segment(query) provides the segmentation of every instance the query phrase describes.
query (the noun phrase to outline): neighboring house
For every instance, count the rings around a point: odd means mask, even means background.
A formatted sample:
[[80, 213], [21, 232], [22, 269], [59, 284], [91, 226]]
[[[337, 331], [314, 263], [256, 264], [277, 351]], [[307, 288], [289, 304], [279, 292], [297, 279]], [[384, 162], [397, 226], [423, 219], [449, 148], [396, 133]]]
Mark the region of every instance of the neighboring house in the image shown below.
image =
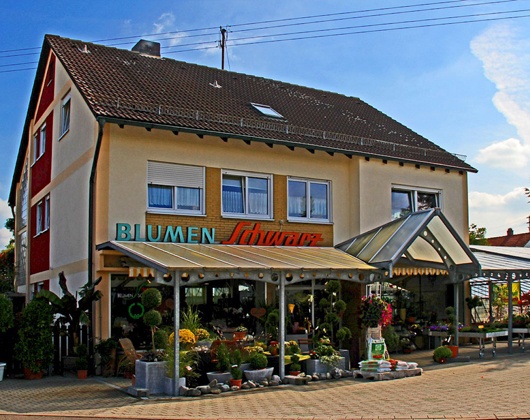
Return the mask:
[[488, 245], [493, 246], [518, 247], [530, 247], [530, 232], [523, 233], [519, 234], [514, 234], [513, 229], [509, 228], [505, 236], [487, 238]]
[[[72, 291], [100, 275], [104, 297], [97, 307], [96, 337], [106, 337], [114, 327], [119, 332], [131, 328], [130, 316], [138, 317], [127, 301], [136, 297], [147, 275], [159, 275], [149, 269], [148, 243], [165, 242], [198, 244], [255, 244], [260, 258], [265, 258], [261, 245], [330, 247], [410, 212], [439, 206], [460, 237], [467, 237], [468, 223], [467, 173], [477, 171], [462, 160], [357, 98], [230, 71], [220, 70], [160, 57], [158, 43], [142, 41], [130, 51], [49, 35], [44, 40], [13, 177], [9, 203], [16, 211], [16, 246], [17, 288], [29, 297], [43, 287], [59, 293], [57, 273], [64, 271]], [[273, 288], [244, 284], [206, 284], [186, 288], [183, 299], [206, 309], [222, 305], [225, 299], [238, 303], [252, 297], [274, 298]], [[132, 259], [131, 254], [110, 249], [101, 244], [114, 241], [144, 241], [146, 252]], [[195, 252], [182, 249], [182, 260], [191, 260]], [[225, 268], [218, 279], [234, 279]]]

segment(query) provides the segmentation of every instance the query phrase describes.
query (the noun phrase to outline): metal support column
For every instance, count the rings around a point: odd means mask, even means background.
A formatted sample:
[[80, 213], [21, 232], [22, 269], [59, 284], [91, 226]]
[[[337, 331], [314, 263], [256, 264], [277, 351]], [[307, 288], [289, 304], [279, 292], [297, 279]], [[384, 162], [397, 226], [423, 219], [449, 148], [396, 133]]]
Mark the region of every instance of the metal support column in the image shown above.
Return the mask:
[[174, 297], [173, 295], [174, 303], [174, 346], [173, 348], [174, 352], [173, 387], [173, 396], [178, 396], [179, 392], [180, 360], [179, 361], [180, 349], [179, 335], [180, 325], [180, 272], [175, 271], [173, 274], [174, 278]]
[[279, 375], [282, 380], [285, 375], [285, 273], [281, 272], [280, 280], [279, 313], [280, 317], [279, 324], [279, 345], [280, 349], [279, 356]]

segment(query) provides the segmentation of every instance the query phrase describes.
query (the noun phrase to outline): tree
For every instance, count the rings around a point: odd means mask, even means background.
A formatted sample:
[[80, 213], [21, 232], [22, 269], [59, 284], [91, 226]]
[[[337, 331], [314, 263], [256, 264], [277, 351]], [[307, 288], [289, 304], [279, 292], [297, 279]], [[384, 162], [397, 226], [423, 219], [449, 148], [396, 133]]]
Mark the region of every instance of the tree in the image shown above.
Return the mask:
[[[4, 250], [0, 251], [0, 293], [3, 293], [14, 290], [14, 240], [12, 237], [9, 243]], [[14, 218], [10, 218], [6, 220], [5, 227], [13, 233], [14, 233]]]
[[479, 228], [474, 224], [470, 224], [472, 225], [469, 228], [469, 244], [472, 245], [489, 245], [487, 240], [486, 237], [486, 228], [483, 227]]
[[53, 292], [46, 290], [41, 290], [38, 295], [44, 298], [51, 303], [53, 312], [60, 315], [55, 324], [61, 327], [69, 324], [70, 328], [69, 332], [72, 338], [73, 347], [76, 348], [79, 343], [79, 339], [81, 330], [81, 325], [88, 325], [90, 321], [88, 313], [92, 306], [92, 303], [101, 299], [102, 295], [101, 291], [96, 290], [96, 286], [101, 282], [102, 278], [101, 276], [94, 282], [88, 282], [80, 289], [79, 294], [80, 300], [77, 299], [77, 291], [75, 296], [68, 290], [66, 277], [64, 276], [64, 272], [59, 272], [59, 285], [63, 293], [61, 298]]

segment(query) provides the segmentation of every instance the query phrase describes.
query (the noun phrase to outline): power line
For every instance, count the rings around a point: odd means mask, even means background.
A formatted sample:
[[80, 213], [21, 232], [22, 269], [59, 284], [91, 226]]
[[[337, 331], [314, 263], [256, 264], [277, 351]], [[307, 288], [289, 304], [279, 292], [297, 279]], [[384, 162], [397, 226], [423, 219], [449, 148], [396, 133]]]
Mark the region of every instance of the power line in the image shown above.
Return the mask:
[[[293, 37], [281, 39], [266, 40], [251, 42], [240, 42], [273, 37], [285, 37], [295, 35], [313, 34], [316, 32], [334, 32], [347, 29], [369, 28], [371, 27], [421, 23], [422, 22], [430, 22], [449, 19], [459, 19], [492, 15], [498, 15], [510, 13], [519, 13], [530, 11], [530, 9], [519, 9], [521, 10], [503, 11], [442, 17], [409, 20], [403, 21], [382, 23], [350, 26], [344, 27], [281, 33], [277, 34], [258, 35], [250, 37], [237, 38], [231, 39], [232, 46], [253, 45], [267, 43], [280, 42], [340, 36], [410, 29], [473, 23], [496, 20], [512, 19], [528, 17], [527, 15], [485, 19], [477, 19], [459, 22], [448, 22], [437, 24], [407, 26], [398, 28], [388, 28], [319, 35], [313, 35]], [[166, 51], [165, 54], [172, 54], [218, 48], [218, 40], [210, 40], [177, 45], [175, 50]], [[476, 3], [473, 5], [479, 5], [511, 2], [519, 0], [502, 0], [480, 3]], [[9, 67], [33, 64], [37, 62], [24, 62], [19, 63], [0, 65], [0, 67]], [[4, 73], [30, 70], [35, 68], [27, 68], [23, 69], [2, 70], [0, 73]], [[0, 58], [19, 56], [31, 55], [36, 53], [26, 53], [22, 54], [5, 56]], [[289, 26], [299, 26], [308, 22], [288, 25], [281, 25], [282, 27]], [[383, 8], [386, 9], [409, 8], [413, 6], [401, 6], [392, 8]], [[455, 1], [448, 2], [428, 3], [426, 4], [439, 4], [454, 3]], [[410, 13], [427, 10], [428, 9], [408, 11], [405, 13]], [[461, 6], [447, 6], [442, 9], [456, 8]], [[309, 24], [321, 23], [325, 21], [309, 22]], [[398, 12], [389, 14], [394, 15], [402, 14], [404, 12]], [[188, 37], [205, 36], [204, 35], [192, 35]], [[384, 13], [376, 16], [389, 15], [388, 13]], [[357, 12], [343, 12], [339, 14], [353, 13]], [[193, 48], [181, 49], [184, 47], [197, 47]], [[171, 46], [165, 46], [161, 48], [171, 48]], [[126, 39], [127, 37], [112, 39]], [[19, 51], [30, 50], [28, 49], [22, 49]], [[276, 21], [282, 21], [286, 19], [280, 19]], [[303, 19], [308, 17], [302, 17], [298, 19]], [[254, 23], [252, 23], [240, 25], [249, 25]], [[178, 32], [167, 32], [173, 34]], [[362, 16], [365, 17], [375, 17], [373, 16]], [[255, 30], [262, 30], [261, 27]], [[382, 10], [380, 9], [370, 9], [373, 10]], [[339, 15], [337, 14], [327, 14], [330, 15]]]
[[[311, 22], [299, 23], [293, 23], [292, 21], [318, 18], [323, 17], [340, 16], [381, 11], [408, 9], [412, 8], [447, 4], [460, 3], [472, 0], [451, 0], [445, 1], [388, 7], [334, 13], [304, 16], [252, 22], [228, 25], [224, 27], [237, 27], [288, 21], [292, 23], [285, 26], [294, 26], [298, 25], [319, 23], [329, 21], [334, 21], [335, 19]], [[218, 27], [206, 27], [204, 28], [196, 28], [184, 30], [155, 33], [100, 39], [86, 42], [100, 43], [130, 39], [136, 40], [143, 37], [185, 34], [192, 32], [211, 30], [216, 30]], [[418, 12], [425, 11], [465, 7], [474, 7], [483, 5], [513, 2], [521, 0], [497, 0], [478, 3], [474, 3], [463, 5], [450, 6], [438, 8], [389, 13], [385, 13], [374, 16], [378, 16]], [[24, 51], [40, 50], [41, 47], [26, 48], [5, 50], [0, 50], [0, 54]], [[39, 52], [5, 56], [0, 58], [12, 57], [38, 54]], [[193, 37], [214, 35], [214, 33], [207, 33], [209, 34], [185, 35], [185, 37]], [[118, 43], [108, 44], [111, 46], [123, 45], [133, 43], [131, 42]], [[355, 19], [372, 16], [359, 16], [355, 17], [338, 19], [338, 20], [349, 19]], [[173, 39], [174, 37], [163, 38], [160, 40]], [[237, 31], [247, 31], [252, 29], [241, 29]], [[278, 27], [284, 26], [280, 24]]]
[[[294, 35], [313, 34], [316, 32], [327, 32], [347, 29], [362, 28], [403, 24], [410, 24], [448, 19], [454, 19], [483, 16], [504, 14], [509, 13], [518, 13], [530, 11], [530, 9], [515, 10], [517, 11], [498, 12], [437, 18], [429, 18], [405, 21], [384, 23], [350, 26], [351, 27], [334, 28], [293, 32], [279, 34], [265, 35], [241, 38], [232, 38], [231, 42], [244, 41], [254, 39], [260, 39], [274, 37]], [[311, 36], [249, 42], [237, 44], [233, 44], [233, 46], [250, 45], [254, 45], [264, 43], [280, 42], [293, 40], [312, 39], [328, 37], [350, 35], [397, 30], [443, 26], [458, 24], [465, 24], [482, 22], [496, 20], [501, 20], [521, 18], [530, 16], [530, 15], [522, 15], [518, 16], [513, 16], [494, 18], [477, 19], [459, 22], [451, 22], [401, 27], [403, 28], [387, 28], [361, 31], [357, 31], [334, 34], [316, 35]], [[167, 54], [177, 53], [182, 52], [179, 50], [164, 52]]]

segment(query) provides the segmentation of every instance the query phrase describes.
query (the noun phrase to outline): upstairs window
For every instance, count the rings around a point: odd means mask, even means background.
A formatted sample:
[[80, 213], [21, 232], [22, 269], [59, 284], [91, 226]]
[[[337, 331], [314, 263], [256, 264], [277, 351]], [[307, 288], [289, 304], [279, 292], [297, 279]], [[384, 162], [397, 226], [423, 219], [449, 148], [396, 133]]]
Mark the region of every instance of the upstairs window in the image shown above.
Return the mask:
[[413, 212], [425, 210], [440, 207], [440, 192], [432, 190], [431, 191], [427, 190], [422, 191], [420, 190], [395, 188], [392, 191], [392, 220], [399, 218], [404, 217]]
[[271, 203], [271, 175], [262, 175], [231, 172], [227, 171], [222, 174], [222, 211], [224, 215], [232, 215], [245, 216], [257, 218], [272, 218]]
[[288, 208], [290, 220], [309, 221], [330, 221], [330, 183], [327, 181], [317, 181], [294, 179], [288, 179]]
[[33, 140], [33, 162], [35, 162], [44, 154], [46, 145], [46, 125], [44, 124], [35, 134]]
[[68, 132], [70, 127], [71, 109], [71, 98], [70, 93], [63, 98], [61, 105], [61, 129], [59, 137], [61, 138], [63, 136]]
[[42, 200], [37, 204], [36, 213], [36, 236], [48, 230], [50, 226], [50, 199], [49, 195]]
[[148, 208], [151, 210], [184, 214], [204, 214], [204, 167], [156, 162], [149, 161], [148, 164]]

